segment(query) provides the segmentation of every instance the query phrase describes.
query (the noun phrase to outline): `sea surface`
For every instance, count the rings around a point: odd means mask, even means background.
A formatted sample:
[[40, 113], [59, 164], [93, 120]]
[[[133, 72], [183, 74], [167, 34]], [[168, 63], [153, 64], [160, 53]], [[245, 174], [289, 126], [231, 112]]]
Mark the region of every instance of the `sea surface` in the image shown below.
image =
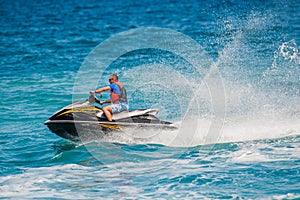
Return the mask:
[[[0, 199], [300, 199], [300, 5], [300, 1], [281, 0], [249, 1], [226, 0], [138, 1], [97, 1], [92, 0], [52, 1], [17, 0], [13, 1], [0, 1], [0, 180]], [[74, 143], [59, 137], [50, 131], [43, 123], [55, 112], [74, 101], [87, 99], [90, 90], [107, 85], [110, 73], [117, 73], [122, 83], [126, 86], [131, 109], [142, 108], [160, 108], [159, 119], [175, 122], [180, 131], [170, 132], [163, 130], [134, 130], [100, 139]], [[109, 59], [112, 52], [121, 55], [107, 66], [100, 62], [92, 62], [95, 56], [100, 60]], [[92, 87], [85, 81], [98, 77]], [[91, 62], [97, 66], [88, 68]]]

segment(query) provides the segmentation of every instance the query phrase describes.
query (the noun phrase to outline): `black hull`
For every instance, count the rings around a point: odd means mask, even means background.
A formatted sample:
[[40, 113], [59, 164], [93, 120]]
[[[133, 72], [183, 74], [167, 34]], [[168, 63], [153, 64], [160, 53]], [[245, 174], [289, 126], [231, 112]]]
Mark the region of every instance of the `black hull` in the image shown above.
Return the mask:
[[75, 141], [73, 142], [84, 141], [94, 139], [100, 139], [104, 137], [107, 134], [113, 131], [118, 131], [122, 128], [124, 128], [118, 125], [114, 124], [115, 125], [110, 125], [101, 123], [85, 122], [76, 122], [75, 124], [73, 120], [73, 122], [69, 122], [57, 121], [59, 122], [52, 121], [48, 121], [45, 123], [51, 131], [52, 132], [59, 136], [68, 140]]
[[99, 116], [97, 114], [101, 113], [101, 109], [90, 104], [77, 102], [76, 103], [69, 105], [58, 111], [48, 119], [45, 123], [52, 132], [61, 137], [75, 142], [80, 141], [84, 142], [88, 140], [100, 140], [106, 135], [112, 132], [126, 131], [130, 129], [161, 129], [177, 129], [172, 123], [159, 120], [155, 115], [159, 111], [152, 109], [145, 109], [137, 110], [130, 112], [126, 111], [113, 115], [116, 117], [116, 121], [112, 122], [107, 121], [107, 120], [103, 114]]
[[74, 141], [78, 141], [80, 140], [74, 123], [68, 123], [64, 124], [58, 123], [48, 123], [50, 124], [46, 124], [51, 132], [52, 132], [59, 136], [68, 140]]
[[158, 130], [173, 130], [178, 128], [167, 122], [155, 123], [149, 123], [147, 124], [143, 123], [109, 122], [79, 122], [73, 123], [75, 122], [69, 122], [57, 121], [57, 122], [49, 120], [45, 123], [52, 132], [61, 137], [75, 142], [81, 141], [96, 140], [100, 140], [106, 135], [113, 132], [117, 132], [135, 129], [147, 130], [151, 129]]

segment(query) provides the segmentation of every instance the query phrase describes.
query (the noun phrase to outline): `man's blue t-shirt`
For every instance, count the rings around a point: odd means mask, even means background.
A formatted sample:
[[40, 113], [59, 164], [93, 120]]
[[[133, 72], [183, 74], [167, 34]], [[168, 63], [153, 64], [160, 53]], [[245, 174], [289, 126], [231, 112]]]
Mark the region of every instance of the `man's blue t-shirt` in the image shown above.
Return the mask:
[[116, 94], [120, 95], [121, 92], [119, 86], [117, 84], [113, 83], [109, 85], [110, 87], [111, 92], [115, 93]]

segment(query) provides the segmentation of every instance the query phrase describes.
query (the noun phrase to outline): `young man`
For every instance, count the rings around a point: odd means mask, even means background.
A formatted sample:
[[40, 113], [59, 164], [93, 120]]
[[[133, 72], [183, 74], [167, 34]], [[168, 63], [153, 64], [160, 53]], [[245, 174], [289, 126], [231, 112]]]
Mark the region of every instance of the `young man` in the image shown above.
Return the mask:
[[105, 87], [100, 88], [94, 91], [89, 92], [92, 94], [97, 93], [99, 93], [110, 90], [111, 99], [109, 100], [104, 101], [100, 101], [100, 104], [111, 103], [111, 105], [105, 106], [103, 109], [103, 111], [108, 120], [108, 121], [112, 121], [112, 115], [113, 113], [117, 113], [129, 109], [127, 98], [126, 91], [123, 85], [118, 81], [118, 77], [116, 74], [112, 74], [109, 79], [110, 85]]

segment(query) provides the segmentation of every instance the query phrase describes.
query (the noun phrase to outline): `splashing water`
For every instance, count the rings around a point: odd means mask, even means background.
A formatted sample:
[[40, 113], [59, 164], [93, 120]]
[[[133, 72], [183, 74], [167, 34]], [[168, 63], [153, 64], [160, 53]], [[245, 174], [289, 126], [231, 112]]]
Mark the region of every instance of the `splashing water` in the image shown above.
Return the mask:
[[300, 54], [297, 48], [297, 45], [295, 40], [290, 40], [292, 41], [285, 42], [277, 49], [279, 50], [275, 52], [274, 58], [275, 58], [273, 63], [272, 66], [272, 67], [276, 67], [278, 65], [277, 62], [277, 58], [278, 60], [281, 55], [284, 59], [284, 60], [288, 60], [291, 62], [295, 62], [296, 64], [300, 64], [300, 60], [299, 55]]

